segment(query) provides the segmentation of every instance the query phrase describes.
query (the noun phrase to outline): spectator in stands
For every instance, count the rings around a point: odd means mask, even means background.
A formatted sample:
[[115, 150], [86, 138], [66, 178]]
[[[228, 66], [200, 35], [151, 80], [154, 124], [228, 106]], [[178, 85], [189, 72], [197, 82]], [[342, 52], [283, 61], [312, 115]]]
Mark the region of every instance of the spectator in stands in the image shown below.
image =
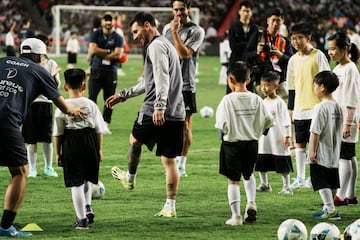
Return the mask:
[[15, 34], [14, 30], [16, 26], [16, 21], [14, 21], [11, 26], [7, 34], [6, 35], [5, 41], [6, 53], [7, 56], [16, 56], [15, 46], [15, 42], [14, 38]]

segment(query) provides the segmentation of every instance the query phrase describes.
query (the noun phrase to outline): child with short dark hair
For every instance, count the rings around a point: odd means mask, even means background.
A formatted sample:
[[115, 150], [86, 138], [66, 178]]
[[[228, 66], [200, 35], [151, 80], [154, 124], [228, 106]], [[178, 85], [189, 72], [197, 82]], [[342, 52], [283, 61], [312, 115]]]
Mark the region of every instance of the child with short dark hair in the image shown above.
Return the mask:
[[76, 216], [76, 222], [73, 226], [77, 229], [88, 229], [88, 227], [94, 220], [94, 213], [91, 204], [91, 182], [97, 185], [99, 174], [99, 164], [102, 159], [102, 145], [103, 139], [102, 134], [106, 132], [107, 128], [100, 111], [97, 105], [92, 101], [82, 96], [86, 88], [85, 81], [85, 72], [81, 69], [75, 68], [64, 71], [65, 83], [64, 88], [69, 94], [69, 98], [65, 100], [69, 105], [76, 106], [83, 106], [84, 111], [87, 113], [85, 119], [74, 118], [64, 114], [57, 108], [55, 112], [54, 125], [53, 133], [56, 157], [58, 165], [63, 166], [65, 186], [71, 188], [72, 198]]
[[320, 101], [314, 93], [313, 90], [313, 80], [315, 75], [319, 72], [330, 69], [328, 61], [324, 53], [320, 50], [313, 47], [310, 42], [311, 40], [312, 29], [309, 23], [300, 22], [300, 23], [293, 25], [291, 29], [291, 43], [297, 52], [289, 59], [286, 76], [287, 80], [289, 93], [288, 108], [290, 116], [294, 123], [295, 135], [296, 140], [295, 145], [296, 171], [297, 177], [291, 185], [292, 189], [305, 188], [310, 188], [311, 184], [306, 177], [306, 146], [309, 140], [309, 130], [313, 109]]
[[291, 121], [287, 110], [287, 106], [284, 100], [275, 93], [278, 88], [280, 83], [280, 74], [275, 71], [268, 71], [262, 75], [260, 83], [260, 89], [265, 97], [264, 104], [268, 111], [272, 114], [274, 121], [274, 126], [270, 128], [267, 135], [262, 135], [259, 140], [259, 150], [255, 170], [259, 171], [260, 183], [257, 189], [257, 192], [271, 192], [272, 190], [271, 186], [268, 182], [267, 171], [274, 171], [282, 175], [283, 187], [279, 194], [294, 194], [290, 186], [290, 174], [293, 170], [290, 149], [289, 150], [291, 133]]
[[338, 170], [340, 153], [342, 127], [343, 121], [341, 106], [333, 99], [332, 93], [339, 85], [339, 80], [337, 76], [330, 71], [323, 71], [315, 75], [314, 82], [314, 93], [322, 101], [315, 106], [311, 123], [310, 130], [309, 155], [310, 165], [310, 172], [311, 180], [314, 191], [319, 191], [323, 204], [323, 208], [314, 214], [314, 218], [322, 220], [324, 219], [337, 220], [341, 218], [339, 213], [336, 211], [333, 199], [333, 192], [340, 187], [339, 174]]
[[271, 114], [267, 111], [261, 98], [257, 95], [247, 90], [246, 85], [250, 83], [250, 70], [243, 61], [230, 64], [228, 71], [228, 80], [229, 86], [232, 92], [224, 96], [217, 108], [216, 115], [216, 122], [215, 127], [220, 130], [223, 136], [220, 152], [220, 173], [228, 178], [228, 200], [232, 213], [232, 217], [226, 221], [226, 225], [242, 225], [243, 221], [240, 212], [240, 190], [239, 186], [240, 178], [243, 177], [247, 201], [247, 205], [245, 210], [244, 219], [247, 222], [256, 222], [257, 209], [255, 201], [256, 195], [256, 181], [253, 172], [258, 152], [258, 140], [265, 130], [269, 128], [273, 125]]

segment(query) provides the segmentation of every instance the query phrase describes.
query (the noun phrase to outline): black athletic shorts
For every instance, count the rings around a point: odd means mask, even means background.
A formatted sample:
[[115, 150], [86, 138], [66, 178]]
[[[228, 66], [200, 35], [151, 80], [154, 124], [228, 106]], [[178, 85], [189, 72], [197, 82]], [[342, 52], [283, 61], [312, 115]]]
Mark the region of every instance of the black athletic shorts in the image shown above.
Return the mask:
[[138, 141], [146, 145], [151, 152], [156, 144], [157, 145], [156, 156], [164, 156], [170, 158], [174, 158], [177, 156], [181, 155], [183, 144], [183, 135], [184, 121], [165, 121], [164, 125], [160, 126], [155, 126], [152, 121], [152, 117], [143, 115], [139, 123], [139, 115], [134, 124], [132, 134]]
[[0, 132], [0, 166], [9, 166], [14, 167], [23, 166], [28, 164], [27, 156], [27, 152], [25, 148], [25, 145], [24, 140], [20, 132], [19, 130], [19, 132], [9, 135]]
[[342, 159], [347, 160], [351, 160], [355, 155], [356, 157], [355, 144], [355, 143], [341, 142], [340, 157]]
[[190, 91], [183, 91], [182, 93], [184, 101], [186, 113], [187, 117], [188, 116], [192, 114], [197, 112], [196, 95], [196, 94]]
[[52, 103], [46, 102], [33, 102], [30, 108], [30, 110], [23, 124], [22, 129], [22, 133], [25, 140], [25, 143], [30, 144], [35, 144], [38, 142], [42, 142], [51, 143], [52, 141], [52, 111], [53, 111], [52, 107]]
[[258, 151], [258, 143], [257, 139], [252, 141], [248, 141], [230, 142], [222, 141], [220, 152], [220, 156], [219, 173], [225, 176], [229, 179], [235, 181], [240, 181], [241, 176], [248, 181], [253, 172], [257, 157]]
[[321, 190], [319, 189], [329, 188], [333, 190], [339, 188], [340, 188], [340, 186], [339, 173], [338, 168], [329, 168], [316, 164], [310, 164], [310, 171], [311, 181], [314, 191]]
[[295, 133], [296, 143], [305, 143], [309, 142], [310, 134], [310, 130], [311, 120], [309, 119], [307, 120], [294, 120]]

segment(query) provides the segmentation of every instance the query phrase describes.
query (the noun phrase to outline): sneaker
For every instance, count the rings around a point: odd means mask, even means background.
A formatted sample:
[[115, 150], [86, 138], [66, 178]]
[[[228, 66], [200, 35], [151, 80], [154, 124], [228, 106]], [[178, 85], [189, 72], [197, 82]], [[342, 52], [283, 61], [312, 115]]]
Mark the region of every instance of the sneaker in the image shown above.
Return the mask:
[[73, 225], [74, 228], [77, 229], [89, 229], [89, 220], [86, 218], [82, 219], [79, 220], [78, 218], [76, 221]]
[[44, 170], [44, 174], [51, 177], [58, 177], [58, 175], [56, 171], [55, 171], [53, 167], [46, 167]]
[[357, 205], [358, 203], [358, 201], [356, 197], [351, 197], [353, 198], [345, 198], [347, 201], [349, 205]]
[[12, 225], [11, 227], [7, 229], [2, 229], [4, 228], [0, 227], [0, 237], [25, 237], [32, 236], [32, 233], [28, 232], [19, 231]]
[[135, 182], [128, 182], [126, 178], [126, 176], [127, 172], [120, 169], [121, 168], [116, 167], [112, 167], [111, 172], [112, 170], [112, 175], [115, 179], [120, 180], [125, 189], [129, 190], [133, 190], [135, 185]]
[[342, 200], [336, 195], [335, 194], [334, 201], [334, 205], [337, 206], [347, 206], [348, 204], [348, 200], [346, 198], [343, 200]]
[[333, 220], [340, 220], [341, 218], [341, 217], [338, 211], [334, 210], [333, 211], [329, 211], [325, 209], [324, 211], [323, 209], [313, 214], [313, 216], [314, 218], [320, 220], [326, 220], [324, 219]]
[[272, 188], [270, 184], [260, 184], [256, 189], [257, 192], [272, 192]]
[[88, 221], [89, 224], [91, 224], [95, 221], [94, 220], [95, 215], [92, 207], [90, 206], [92, 205], [86, 205], [86, 214]]
[[251, 223], [256, 221], [256, 217], [257, 211], [256, 203], [255, 202], [251, 202], [247, 204], [244, 216], [245, 222]]
[[243, 221], [241, 216], [237, 217], [233, 217], [229, 219], [224, 223], [227, 225], [235, 226], [242, 225], [243, 225]]
[[179, 172], [179, 175], [182, 177], [187, 177], [188, 176], [185, 170], [185, 167], [180, 167], [178, 168]]
[[154, 216], [159, 217], [175, 218], [177, 217], [176, 212], [175, 210], [168, 210], [162, 209], [161, 211], [154, 215]]
[[283, 187], [281, 191], [277, 193], [279, 194], [288, 195], [292, 195], [293, 193], [292, 189], [289, 187]]
[[306, 188], [311, 188], [310, 184], [305, 180], [300, 178], [301, 177], [297, 177], [291, 185], [291, 187], [290, 185], [291, 189]]
[[35, 169], [29, 169], [28, 177], [30, 178], [31, 177], [35, 178], [36, 176], [37, 178], [37, 170]]

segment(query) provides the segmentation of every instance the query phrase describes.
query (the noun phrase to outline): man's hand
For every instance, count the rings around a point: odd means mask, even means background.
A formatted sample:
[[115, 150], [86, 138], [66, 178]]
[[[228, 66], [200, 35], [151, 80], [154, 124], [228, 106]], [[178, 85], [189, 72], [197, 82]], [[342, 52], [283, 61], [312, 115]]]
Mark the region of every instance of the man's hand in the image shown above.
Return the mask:
[[178, 30], [180, 26], [180, 17], [178, 16], [174, 16], [173, 20], [170, 22], [170, 27], [171, 31], [178, 31]]
[[69, 110], [67, 114], [71, 116], [72, 116], [73, 119], [85, 119], [87, 117], [88, 113], [88, 112], [85, 111], [85, 107], [81, 106], [72, 107], [72, 105], [69, 109]]
[[105, 104], [107, 108], [112, 109], [113, 109], [114, 105], [115, 105], [120, 102], [121, 98], [119, 95], [114, 95], [110, 96], [106, 101]]
[[161, 126], [165, 123], [165, 119], [164, 115], [165, 111], [164, 109], [155, 109], [153, 115], [153, 122], [155, 126]]

